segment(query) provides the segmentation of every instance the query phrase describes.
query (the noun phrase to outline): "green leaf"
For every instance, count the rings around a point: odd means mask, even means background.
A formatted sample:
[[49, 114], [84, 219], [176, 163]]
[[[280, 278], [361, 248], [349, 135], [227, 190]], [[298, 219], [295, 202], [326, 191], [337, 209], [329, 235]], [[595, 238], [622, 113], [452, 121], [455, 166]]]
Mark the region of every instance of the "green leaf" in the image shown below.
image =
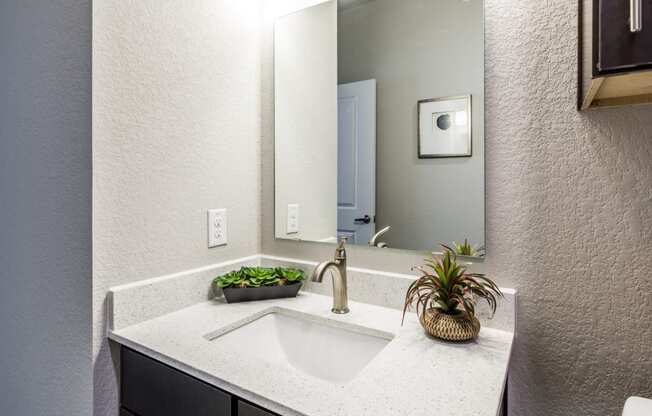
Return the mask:
[[[406, 293], [403, 311], [403, 320], [411, 305], [416, 304], [417, 314], [423, 317], [429, 308], [435, 308], [447, 314], [465, 313], [472, 319], [475, 315], [476, 299], [484, 299], [494, 314], [497, 306], [497, 298], [503, 296], [495, 282], [482, 274], [467, 272], [466, 268], [457, 263], [456, 252], [443, 244], [444, 250], [443, 256], [424, 259], [424, 265], [412, 267], [421, 273], [421, 277], [412, 282]], [[463, 245], [455, 244], [457, 250], [467, 252], [472, 247], [466, 239]]]

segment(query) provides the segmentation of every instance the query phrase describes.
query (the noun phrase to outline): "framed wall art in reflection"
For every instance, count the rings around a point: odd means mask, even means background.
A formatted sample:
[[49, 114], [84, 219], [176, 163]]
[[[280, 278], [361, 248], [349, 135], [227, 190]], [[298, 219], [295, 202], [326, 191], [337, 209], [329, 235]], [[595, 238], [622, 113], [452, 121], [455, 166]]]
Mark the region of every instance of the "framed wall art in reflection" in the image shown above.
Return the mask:
[[428, 99], [418, 101], [418, 155], [419, 159], [434, 158], [459, 157], [472, 157], [472, 132], [471, 95], [460, 96]]

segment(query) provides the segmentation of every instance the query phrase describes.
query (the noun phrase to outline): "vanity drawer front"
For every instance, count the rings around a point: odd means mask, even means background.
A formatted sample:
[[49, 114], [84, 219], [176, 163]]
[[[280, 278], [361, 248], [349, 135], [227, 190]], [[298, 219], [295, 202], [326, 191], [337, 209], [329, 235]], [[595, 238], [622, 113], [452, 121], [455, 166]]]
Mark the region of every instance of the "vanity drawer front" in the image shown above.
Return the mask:
[[231, 396], [207, 384], [188, 375], [127, 348], [123, 347], [121, 351], [121, 405], [140, 416], [231, 416]]
[[242, 401], [238, 401], [238, 409], [237, 416], [276, 416], [275, 414], [262, 409], [255, 406]]
[[119, 416], [134, 416], [133, 414], [124, 408], [121, 408], [120, 411]]

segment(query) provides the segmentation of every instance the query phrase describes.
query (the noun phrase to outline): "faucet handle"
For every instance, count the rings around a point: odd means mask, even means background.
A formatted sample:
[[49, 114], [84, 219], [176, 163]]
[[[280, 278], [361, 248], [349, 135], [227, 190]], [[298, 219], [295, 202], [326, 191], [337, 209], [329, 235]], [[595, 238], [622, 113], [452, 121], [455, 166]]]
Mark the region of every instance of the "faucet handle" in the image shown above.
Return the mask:
[[341, 236], [338, 241], [338, 245], [335, 251], [335, 258], [338, 259], [346, 259], [346, 254], [345, 245], [348, 239], [349, 238], [345, 236]]

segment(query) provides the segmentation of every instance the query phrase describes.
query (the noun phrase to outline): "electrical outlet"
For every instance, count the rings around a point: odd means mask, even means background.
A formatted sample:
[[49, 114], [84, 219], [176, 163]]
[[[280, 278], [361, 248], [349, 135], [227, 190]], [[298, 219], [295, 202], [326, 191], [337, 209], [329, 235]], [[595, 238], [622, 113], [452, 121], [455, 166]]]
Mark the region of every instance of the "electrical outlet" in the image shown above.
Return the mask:
[[227, 244], [227, 209], [212, 209], [208, 211], [208, 247], [210, 248], [225, 245]]
[[287, 219], [286, 234], [294, 234], [299, 232], [299, 204], [288, 204], [287, 211]]

